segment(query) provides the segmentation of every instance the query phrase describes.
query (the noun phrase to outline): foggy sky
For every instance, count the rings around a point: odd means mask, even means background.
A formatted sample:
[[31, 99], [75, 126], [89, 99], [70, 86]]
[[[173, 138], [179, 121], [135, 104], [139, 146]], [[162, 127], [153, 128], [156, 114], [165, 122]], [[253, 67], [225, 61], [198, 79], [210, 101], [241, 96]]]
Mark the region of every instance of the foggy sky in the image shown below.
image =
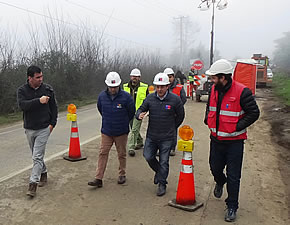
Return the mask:
[[[76, 24], [84, 23], [105, 32], [106, 38], [111, 39], [117, 46], [137, 46], [149, 48], [153, 50], [160, 49], [162, 54], [169, 54], [173, 48], [179, 46], [174, 41], [174, 36], [173, 21], [180, 16], [189, 16], [193, 23], [198, 25], [200, 29], [199, 33], [191, 32], [195, 40], [194, 45], [202, 43], [209, 48], [212, 10], [205, 11], [201, 11], [197, 8], [201, 0], [96, 0], [4, 0], [0, 2], [5, 2], [16, 6], [42, 14], [54, 16], [56, 15], [61, 16], [63, 20]], [[274, 49], [274, 40], [278, 39], [283, 36], [283, 32], [290, 31], [290, 0], [228, 0], [228, 7], [222, 11], [216, 10], [215, 23], [215, 47], [219, 50], [222, 57], [229, 59], [237, 57], [242, 58], [249, 58], [254, 53], [261, 53], [271, 57]], [[16, 30], [19, 37], [24, 36], [30, 23], [39, 23], [45, 19], [40, 16], [2, 4], [0, 4], [0, 16], [1, 36], [8, 30], [11, 32]], [[3, 39], [1, 38], [0, 43], [3, 44]], [[76, 29], [72, 24], [71, 29]]]

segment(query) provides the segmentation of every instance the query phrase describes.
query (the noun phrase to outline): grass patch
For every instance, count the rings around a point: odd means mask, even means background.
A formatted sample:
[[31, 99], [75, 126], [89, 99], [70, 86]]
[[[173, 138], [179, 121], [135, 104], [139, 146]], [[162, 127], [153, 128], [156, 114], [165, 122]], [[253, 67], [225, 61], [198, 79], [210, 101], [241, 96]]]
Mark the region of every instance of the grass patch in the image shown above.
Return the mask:
[[275, 94], [282, 98], [283, 102], [288, 106], [290, 106], [290, 77], [286, 74], [281, 73], [277, 73], [273, 78], [273, 86]]
[[[72, 103], [76, 105], [77, 108], [88, 105], [92, 104], [96, 104], [97, 100], [97, 96], [94, 97], [96, 98], [89, 98], [77, 99], [69, 101], [67, 101], [64, 103], [58, 103], [58, 108], [59, 112], [67, 111], [67, 106]], [[18, 122], [22, 120], [22, 112], [18, 111], [20, 112], [11, 113], [2, 115], [0, 115], [0, 125], [4, 125], [11, 124], [15, 122]]]

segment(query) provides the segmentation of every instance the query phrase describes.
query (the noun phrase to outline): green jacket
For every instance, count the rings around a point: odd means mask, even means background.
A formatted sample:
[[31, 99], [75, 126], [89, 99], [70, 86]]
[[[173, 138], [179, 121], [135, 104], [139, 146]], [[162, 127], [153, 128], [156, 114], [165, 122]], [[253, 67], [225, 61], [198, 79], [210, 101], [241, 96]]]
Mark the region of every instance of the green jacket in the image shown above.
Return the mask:
[[[137, 93], [134, 97], [135, 93], [131, 93], [131, 89], [129, 83], [127, 83], [123, 84], [123, 90], [127, 92], [133, 97], [135, 103], [135, 107], [137, 111], [140, 106], [141, 106], [143, 102], [146, 97], [148, 88], [148, 84], [147, 84], [140, 82], [139, 86], [137, 88]], [[134, 92], [133, 88], [132, 91]]]

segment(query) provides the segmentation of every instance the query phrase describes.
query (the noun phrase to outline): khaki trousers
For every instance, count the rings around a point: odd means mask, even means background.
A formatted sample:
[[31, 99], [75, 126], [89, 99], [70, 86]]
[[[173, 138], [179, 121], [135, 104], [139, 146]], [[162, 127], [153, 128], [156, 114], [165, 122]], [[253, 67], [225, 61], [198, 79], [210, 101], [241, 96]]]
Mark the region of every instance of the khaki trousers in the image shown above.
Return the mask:
[[96, 179], [103, 179], [108, 159], [109, 153], [113, 144], [115, 143], [116, 149], [118, 154], [119, 166], [119, 176], [125, 176], [126, 172], [125, 173], [126, 167], [126, 148], [128, 135], [126, 134], [119, 136], [108, 136], [102, 133], [101, 138], [101, 145], [99, 153], [98, 163], [96, 173]]

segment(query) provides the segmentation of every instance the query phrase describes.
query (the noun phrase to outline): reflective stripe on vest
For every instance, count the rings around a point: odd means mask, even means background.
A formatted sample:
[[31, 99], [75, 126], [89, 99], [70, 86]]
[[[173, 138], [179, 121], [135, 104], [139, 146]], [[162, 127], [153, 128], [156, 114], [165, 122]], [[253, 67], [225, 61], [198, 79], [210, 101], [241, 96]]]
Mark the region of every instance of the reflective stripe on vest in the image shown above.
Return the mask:
[[[136, 111], [137, 111], [140, 106], [141, 106], [143, 102], [146, 97], [146, 93], [148, 88], [148, 84], [147, 84], [140, 82], [140, 86], [138, 87], [136, 99], [135, 105]], [[124, 91], [128, 92], [130, 95], [130, 86], [129, 88], [128, 83], [125, 83], [123, 86]]]
[[[218, 94], [214, 86], [212, 88], [209, 105], [209, 111], [207, 117], [208, 126], [210, 130], [212, 135], [216, 137], [220, 140], [230, 140], [247, 139], [247, 134], [246, 129], [240, 131], [236, 131], [236, 127], [239, 120], [243, 117], [245, 113], [242, 109], [240, 105], [240, 97], [243, 90], [244, 90], [245, 86], [234, 81], [232, 81], [232, 85], [230, 89], [226, 93], [222, 100], [221, 107], [219, 112], [219, 116], [217, 119], [217, 108]], [[216, 131], [216, 125], [218, 119], [219, 123], [218, 131]]]
[[177, 95], [180, 96], [182, 88], [183, 88], [183, 86], [179, 84], [177, 84], [176, 87], [175, 86], [172, 90], [172, 94], [173, 93]]

